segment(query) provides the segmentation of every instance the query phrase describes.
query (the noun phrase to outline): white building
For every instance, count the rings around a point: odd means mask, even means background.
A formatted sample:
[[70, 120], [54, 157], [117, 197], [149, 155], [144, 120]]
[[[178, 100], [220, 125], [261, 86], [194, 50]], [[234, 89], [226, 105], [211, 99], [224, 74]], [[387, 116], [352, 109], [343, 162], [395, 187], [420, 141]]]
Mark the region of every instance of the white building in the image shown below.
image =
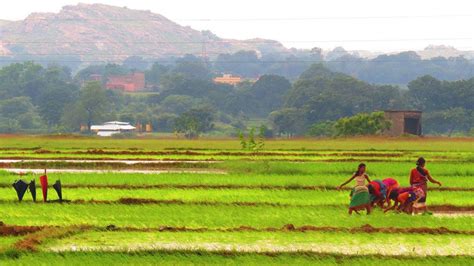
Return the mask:
[[134, 131], [137, 127], [131, 126], [129, 122], [110, 121], [112, 122], [107, 122], [102, 125], [92, 125], [91, 127], [91, 131], [97, 132], [98, 137], [99, 136], [105, 136], [103, 137], [111, 136], [115, 134]]

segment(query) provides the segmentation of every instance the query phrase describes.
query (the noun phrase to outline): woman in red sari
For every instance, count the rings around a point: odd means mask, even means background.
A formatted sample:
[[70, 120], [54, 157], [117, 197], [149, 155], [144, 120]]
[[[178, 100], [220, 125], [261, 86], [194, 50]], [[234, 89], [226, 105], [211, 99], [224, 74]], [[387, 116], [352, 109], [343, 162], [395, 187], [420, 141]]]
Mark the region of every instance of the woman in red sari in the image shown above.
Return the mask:
[[429, 172], [425, 167], [426, 161], [423, 157], [420, 157], [417, 161], [417, 167], [411, 170], [410, 177], [410, 185], [413, 187], [418, 187], [422, 189], [424, 193], [424, 197], [419, 200], [418, 202], [422, 208], [425, 208], [426, 206], [427, 191], [428, 187], [427, 182], [430, 181], [431, 183], [438, 184], [439, 186], [443, 185], [438, 181], [431, 177], [430, 173]]

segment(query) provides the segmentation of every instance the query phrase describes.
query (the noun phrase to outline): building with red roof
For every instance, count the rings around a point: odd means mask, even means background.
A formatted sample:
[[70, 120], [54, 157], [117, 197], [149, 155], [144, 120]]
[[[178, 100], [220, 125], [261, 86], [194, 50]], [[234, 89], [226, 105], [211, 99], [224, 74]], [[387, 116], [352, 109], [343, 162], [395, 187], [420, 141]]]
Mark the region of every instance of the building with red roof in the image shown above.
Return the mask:
[[124, 75], [110, 76], [107, 81], [106, 86], [107, 89], [120, 90], [127, 92], [134, 92], [142, 90], [145, 88], [145, 74], [142, 72], [135, 72], [130, 74]]

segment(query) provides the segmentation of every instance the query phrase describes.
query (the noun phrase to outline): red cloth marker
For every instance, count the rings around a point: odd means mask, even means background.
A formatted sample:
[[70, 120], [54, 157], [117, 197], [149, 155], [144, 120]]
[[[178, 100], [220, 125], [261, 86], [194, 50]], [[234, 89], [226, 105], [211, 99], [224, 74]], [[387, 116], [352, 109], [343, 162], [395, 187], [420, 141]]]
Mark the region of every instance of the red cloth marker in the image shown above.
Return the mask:
[[45, 203], [47, 200], [47, 196], [48, 184], [48, 180], [47, 175], [44, 175], [40, 177], [40, 183], [42, 188], [43, 200]]

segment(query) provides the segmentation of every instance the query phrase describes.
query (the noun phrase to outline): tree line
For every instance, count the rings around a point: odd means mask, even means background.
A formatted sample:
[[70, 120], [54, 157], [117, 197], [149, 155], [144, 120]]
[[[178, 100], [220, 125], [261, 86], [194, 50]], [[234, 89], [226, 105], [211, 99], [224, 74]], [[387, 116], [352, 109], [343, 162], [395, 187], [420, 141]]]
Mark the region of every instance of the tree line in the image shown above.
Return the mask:
[[[0, 69], [0, 133], [26, 132], [34, 133], [78, 132], [82, 124], [87, 126], [111, 120], [120, 120], [134, 123], [151, 124], [155, 130], [161, 132], [179, 132], [189, 137], [195, 137], [202, 133], [226, 135], [236, 135], [257, 124], [265, 126], [265, 135], [298, 136], [304, 135], [321, 136], [346, 135], [365, 127], [362, 123], [359, 128], [347, 130], [355, 125], [350, 121], [361, 121], [357, 114], [366, 114], [365, 120], [379, 121], [373, 112], [389, 109], [414, 109], [424, 111], [424, 134], [468, 134], [474, 126], [473, 116], [474, 102], [474, 78], [452, 81], [443, 81], [427, 75], [418, 77], [408, 83], [407, 89], [392, 85], [381, 85], [369, 83], [343, 73], [331, 71], [325, 64], [313, 64], [292, 81], [280, 75], [262, 75], [254, 82], [243, 82], [236, 86], [214, 83], [212, 78], [216, 75], [204, 60], [189, 55], [173, 65], [155, 64], [146, 71], [146, 79], [153, 92], [132, 94], [104, 89], [104, 83], [108, 76], [127, 73], [132, 71], [124, 65], [109, 65], [91, 66], [73, 75], [68, 68], [55, 65], [45, 67], [31, 62], [11, 64]], [[97, 82], [88, 82], [90, 74], [101, 74], [104, 80]], [[379, 127], [368, 129], [371, 135], [380, 131]], [[343, 119], [356, 116], [349, 121]]]
[[[325, 53], [319, 48], [301, 50], [297, 49], [291, 49], [285, 52], [277, 52], [265, 49], [261, 52], [251, 51], [239, 51], [234, 53], [220, 54], [204, 60], [207, 68], [213, 73], [227, 73], [249, 78], [256, 78], [263, 75], [277, 75], [282, 76], [292, 81], [296, 80], [301, 74], [313, 64], [321, 63], [333, 71], [344, 73], [370, 83], [407, 85], [411, 81], [420, 76], [429, 75], [441, 80], [450, 80], [469, 79], [474, 73], [474, 59], [461, 56], [449, 57], [435, 57], [428, 59], [423, 58], [415, 52], [410, 51], [393, 54], [384, 54], [371, 58], [365, 58], [354, 53], [350, 53], [339, 47], [329, 52]], [[151, 69], [152, 72], [162, 72], [176, 65], [187, 61], [192, 62], [200, 61], [196, 56], [186, 55], [182, 57], [172, 56], [165, 56], [157, 58], [145, 58], [138, 56], [130, 56], [122, 62], [123, 69], [113, 67], [104, 71], [109, 74], [115, 71], [124, 71], [124, 69], [133, 69], [143, 71]], [[87, 62], [81, 62], [81, 58], [77, 56], [46, 56], [36, 57], [32, 55], [24, 55], [11, 57], [0, 57], [0, 66], [4, 66], [13, 61], [41, 61], [44, 67], [56, 62], [69, 67], [74, 72], [80, 71]], [[86, 71], [81, 71], [84, 75], [93, 71], [102, 70], [100, 66], [92, 66]], [[148, 81], [153, 84], [158, 84], [157, 76], [153, 76]], [[153, 64], [158, 61], [161, 64]]]

